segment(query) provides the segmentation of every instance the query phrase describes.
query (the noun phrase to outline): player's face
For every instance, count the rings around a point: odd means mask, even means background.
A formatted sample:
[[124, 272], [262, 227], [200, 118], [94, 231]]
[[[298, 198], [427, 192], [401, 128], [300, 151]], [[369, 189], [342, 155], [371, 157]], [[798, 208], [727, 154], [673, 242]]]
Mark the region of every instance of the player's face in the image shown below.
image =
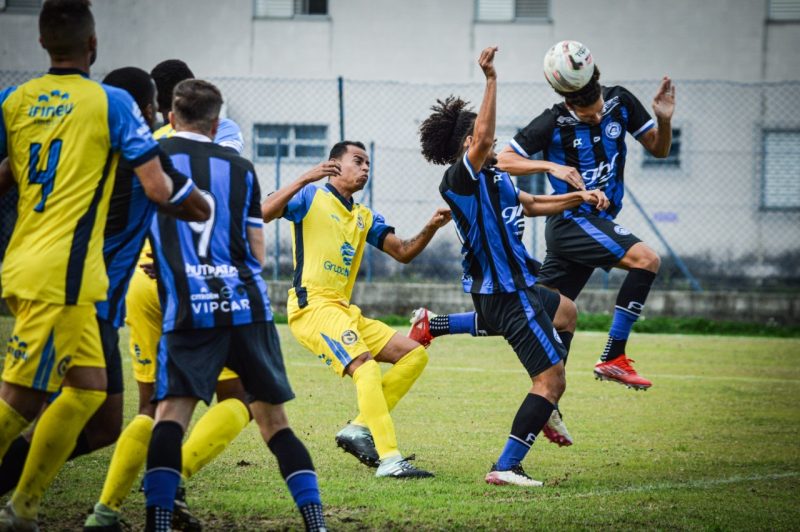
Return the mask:
[[367, 182], [369, 177], [369, 169], [370, 165], [369, 158], [366, 151], [356, 146], [349, 145], [346, 152], [341, 158], [341, 174], [338, 178], [338, 181], [349, 190], [356, 191], [363, 189]]
[[567, 103], [567, 106], [581, 122], [593, 125], [599, 124], [602, 120], [602, 113], [604, 101], [601, 95], [594, 104], [583, 107], [573, 106]]

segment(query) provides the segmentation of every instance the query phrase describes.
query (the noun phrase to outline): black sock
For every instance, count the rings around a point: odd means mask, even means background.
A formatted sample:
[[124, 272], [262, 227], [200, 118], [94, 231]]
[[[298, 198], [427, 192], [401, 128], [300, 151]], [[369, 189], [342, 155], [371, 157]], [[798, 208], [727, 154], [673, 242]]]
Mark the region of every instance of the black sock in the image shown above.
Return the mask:
[[146, 531], [151, 532], [169, 531], [176, 493], [180, 480], [182, 460], [181, 447], [183, 435], [183, 428], [179, 423], [172, 421], [161, 421], [155, 424], [148, 450], [144, 480], [147, 514]]
[[564, 365], [566, 365], [571, 346], [572, 341], [574, 336], [574, 332], [566, 331], [557, 331], [562, 343], [565, 347], [566, 353], [563, 359]]
[[326, 529], [319, 489], [316, 475], [310, 455], [303, 444], [288, 427], [277, 432], [268, 442], [268, 446], [277, 459], [281, 473], [294, 500], [304, 520], [306, 531], [318, 531]]
[[314, 471], [313, 463], [309, 453], [303, 444], [296, 436], [290, 428], [285, 428], [274, 434], [267, 444], [270, 450], [276, 457], [282, 477], [285, 479], [292, 474], [296, 472], [305, 470]]
[[431, 336], [436, 337], [449, 334], [450, 330], [449, 315], [440, 315], [430, 319], [430, 332]]
[[532, 444], [536, 437], [549, 419], [555, 406], [542, 396], [529, 393], [525, 398], [518, 410], [511, 427], [511, 435], [520, 440], [528, 442]]
[[642, 311], [652, 285], [656, 277], [655, 273], [643, 269], [633, 268], [628, 273], [619, 291], [616, 301], [616, 307], [607, 343], [600, 360], [606, 362], [614, 359], [624, 354], [629, 333]]
[[0, 464], [0, 496], [4, 495], [14, 489], [17, 485], [23, 469], [30, 447], [30, 442], [21, 435], [11, 443], [11, 444]]

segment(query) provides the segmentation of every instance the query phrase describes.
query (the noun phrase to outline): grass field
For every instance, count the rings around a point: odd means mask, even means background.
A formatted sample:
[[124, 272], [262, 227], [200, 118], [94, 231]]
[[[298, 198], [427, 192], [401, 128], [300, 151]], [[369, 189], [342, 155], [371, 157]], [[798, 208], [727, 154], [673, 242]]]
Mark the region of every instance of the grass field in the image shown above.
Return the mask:
[[[394, 413], [401, 451], [417, 454], [417, 464], [435, 471], [437, 478], [425, 481], [399, 481], [374, 478], [373, 472], [336, 448], [332, 436], [355, 412], [355, 393], [350, 380], [340, 380], [292, 339], [286, 326], [281, 325], [284, 353], [297, 398], [287, 407], [294, 427], [308, 445], [319, 473], [328, 522], [331, 530], [426, 530], [635, 529], [798, 529], [800, 512], [800, 340], [668, 335], [634, 335], [629, 345], [641, 373], [655, 381], [651, 391], [638, 392], [592, 379], [591, 367], [605, 341], [602, 333], [581, 333], [575, 338], [567, 372], [569, 386], [560, 406], [577, 444], [561, 449], [541, 438], [523, 464], [534, 478], [545, 480], [545, 488], [529, 489], [487, 486], [482, 479], [503, 445], [514, 414], [530, 383], [512, 351], [499, 339], [452, 337], [434, 341], [427, 371]], [[252, 423], [217, 460], [196, 475], [187, 486], [190, 505], [209, 530], [278, 530], [302, 528], [302, 523], [280, 478], [275, 463]], [[105, 450], [67, 464], [46, 496], [42, 517], [43, 530], [76, 530], [99, 493], [111, 451]], [[123, 513], [134, 531], [143, 528], [143, 495], [133, 492]], [[135, 396], [126, 400], [126, 421], [134, 414]], [[12, 321], [1, 318], [0, 333], [7, 335]], [[127, 390], [135, 389], [127, 371]]]

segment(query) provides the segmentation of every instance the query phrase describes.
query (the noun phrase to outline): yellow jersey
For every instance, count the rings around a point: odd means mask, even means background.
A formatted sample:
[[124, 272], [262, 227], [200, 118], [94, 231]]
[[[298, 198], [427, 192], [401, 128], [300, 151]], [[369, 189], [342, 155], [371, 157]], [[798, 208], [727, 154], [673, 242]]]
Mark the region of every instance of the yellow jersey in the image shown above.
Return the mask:
[[291, 222], [294, 271], [293, 285], [289, 292], [288, 309], [302, 308], [318, 300], [335, 301], [348, 305], [361, 262], [366, 242], [382, 250], [385, 236], [395, 229], [386, 224], [384, 218], [367, 207], [344, 198], [329, 182], [323, 188], [313, 184], [307, 185], [291, 199], [282, 216]]
[[51, 69], [49, 73], [19, 86], [0, 90], [0, 160], [7, 155], [19, 190], [18, 215], [2, 267], [3, 296], [69, 305], [92, 303], [106, 299], [108, 283], [103, 256], [103, 238], [118, 157], [122, 154], [135, 167], [157, 156], [158, 147], [142, 117], [137, 105], [127, 92], [92, 81], [81, 71], [73, 69]]

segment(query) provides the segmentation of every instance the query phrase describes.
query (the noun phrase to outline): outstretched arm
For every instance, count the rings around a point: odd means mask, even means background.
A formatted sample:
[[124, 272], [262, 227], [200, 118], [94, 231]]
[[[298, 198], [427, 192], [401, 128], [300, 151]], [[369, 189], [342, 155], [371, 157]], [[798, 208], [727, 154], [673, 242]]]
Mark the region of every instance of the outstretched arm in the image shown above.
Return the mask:
[[560, 165], [549, 161], [543, 160], [529, 159], [517, 153], [510, 146], [506, 146], [498, 155], [498, 159], [497, 168], [510, 174], [516, 176], [545, 172], [549, 173], [558, 179], [564, 181], [577, 190], [585, 190], [585, 185], [582, 177], [578, 170], [572, 167]]
[[483, 50], [478, 62], [482, 69], [486, 78], [486, 86], [483, 99], [474, 125], [472, 139], [468, 149], [467, 156], [472, 167], [476, 172], [480, 170], [491, 153], [494, 145], [495, 137], [496, 113], [496, 73], [493, 63], [495, 53], [498, 51], [498, 47], [494, 46]]
[[664, 158], [668, 156], [671, 147], [672, 135], [671, 119], [673, 115], [675, 106], [675, 88], [670, 78], [665, 76], [662, 80], [656, 95], [653, 100], [652, 106], [657, 122], [657, 127], [649, 130], [639, 138], [640, 143], [654, 156], [658, 158]]
[[261, 209], [263, 220], [267, 223], [282, 216], [284, 210], [289, 202], [302, 188], [308, 184], [319, 180], [325, 177], [335, 175], [340, 175], [341, 167], [338, 161], [332, 159], [321, 163], [302, 175], [293, 182], [281, 188], [268, 196], [261, 205]]
[[609, 201], [602, 190], [592, 190], [590, 191], [581, 191], [558, 195], [534, 195], [524, 192], [520, 192], [519, 199], [523, 209], [523, 213], [528, 217], [553, 215], [578, 206], [585, 202], [595, 206], [600, 211], [605, 210], [609, 205]]
[[399, 262], [407, 264], [423, 251], [438, 230], [449, 222], [452, 216], [450, 210], [445, 208], [438, 208], [434, 215], [417, 235], [407, 240], [402, 240], [393, 233], [390, 233], [384, 238], [382, 250]]

